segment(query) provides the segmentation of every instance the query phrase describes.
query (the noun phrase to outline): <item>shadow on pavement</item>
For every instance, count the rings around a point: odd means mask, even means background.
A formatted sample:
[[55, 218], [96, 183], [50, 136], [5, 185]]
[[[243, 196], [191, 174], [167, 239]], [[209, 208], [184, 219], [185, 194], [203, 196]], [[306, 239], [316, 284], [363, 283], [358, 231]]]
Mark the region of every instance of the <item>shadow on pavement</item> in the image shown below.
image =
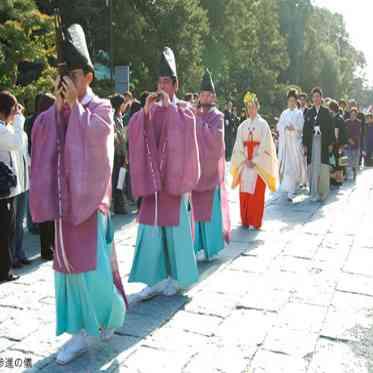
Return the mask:
[[[77, 359], [67, 366], [60, 366], [55, 363], [55, 353], [49, 356], [40, 360], [34, 364], [34, 368], [38, 368], [42, 372], [64, 373], [119, 372], [127, 358], [135, 351], [135, 347], [144, 339], [166, 323], [180, 310], [189, 302], [190, 298], [184, 295], [177, 295], [172, 297], [159, 296], [147, 301], [131, 304], [128, 309], [124, 325], [116, 331], [112, 340], [106, 343], [102, 342], [97, 338], [91, 338], [90, 343], [91, 347], [89, 351]], [[258, 232], [250, 231], [239, 227], [234, 230], [233, 237], [245, 237], [248, 246], [242, 249], [242, 242], [233, 240], [232, 245], [228, 246], [219, 257], [212, 261], [199, 261], [200, 281], [204, 281], [214, 272], [218, 270], [225, 264], [233, 260], [250, 249], [255, 247], [255, 238]], [[55, 346], [57, 351], [59, 346]]]

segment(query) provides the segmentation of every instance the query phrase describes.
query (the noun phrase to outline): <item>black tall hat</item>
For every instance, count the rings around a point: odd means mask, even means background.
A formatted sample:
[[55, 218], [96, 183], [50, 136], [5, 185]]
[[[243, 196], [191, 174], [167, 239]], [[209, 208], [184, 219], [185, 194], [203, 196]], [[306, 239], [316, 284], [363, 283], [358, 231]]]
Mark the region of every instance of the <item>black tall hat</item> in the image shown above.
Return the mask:
[[176, 62], [174, 54], [171, 48], [167, 47], [165, 47], [162, 52], [161, 56], [159, 72], [159, 76], [167, 76], [173, 78], [177, 78], [177, 75]]
[[82, 27], [78, 24], [73, 24], [63, 31], [64, 35], [62, 49], [63, 59], [67, 66], [68, 70], [81, 69], [89, 68], [94, 73], [94, 67], [90, 57], [87, 45], [85, 34]]
[[216, 93], [215, 88], [211, 75], [210, 71], [207, 69], [206, 68], [201, 84], [200, 91], [209, 91], [215, 94]]

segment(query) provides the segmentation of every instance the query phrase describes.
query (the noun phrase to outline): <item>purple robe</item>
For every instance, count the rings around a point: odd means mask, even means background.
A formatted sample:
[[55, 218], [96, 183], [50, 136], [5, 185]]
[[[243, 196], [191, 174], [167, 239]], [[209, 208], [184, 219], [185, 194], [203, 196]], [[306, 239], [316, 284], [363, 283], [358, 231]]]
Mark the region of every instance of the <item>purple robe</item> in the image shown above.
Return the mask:
[[198, 183], [192, 193], [193, 214], [195, 221], [211, 221], [214, 192], [217, 186], [221, 186], [223, 225], [224, 227], [224, 235], [227, 242], [230, 240], [230, 222], [228, 200], [224, 182], [225, 166], [224, 121], [224, 114], [215, 108], [212, 108], [208, 113], [199, 112], [197, 116], [197, 137], [200, 156], [201, 172], [201, 176]]
[[68, 273], [81, 273], [96, 269], [97, 235], [97, 214], [99, 210], [108, 213], [110, 204], [111, 176], [113, 161], [113, 130], [112, 109], [109, 101], [93, 96], [87, 105], [78, 104], [68, 113], [58, 112], [55, 106], [39, 115], [33, 127], [32, 134], [32, 154], [30, 200], [30, 205], [33, 221], [38, 222], [56, 220], [56, 240], [54, 260], [54, 269], [59, 272]]
[[180, 202], [183, 194], [191, 192], [197, 183], [200, 175], [199, 157], [196, 134], [196, 126], [194, 114], [185, 104], [170, 104], [167, 108], [156, 104], [147, 117], [142, 109], [131, 118], [128, 129], [129, 143], [129, 156], [132, 192], [137, 197], [143, 197], [138, 218], [140, 224], [166, 226], [177, 226], [179, 222]]

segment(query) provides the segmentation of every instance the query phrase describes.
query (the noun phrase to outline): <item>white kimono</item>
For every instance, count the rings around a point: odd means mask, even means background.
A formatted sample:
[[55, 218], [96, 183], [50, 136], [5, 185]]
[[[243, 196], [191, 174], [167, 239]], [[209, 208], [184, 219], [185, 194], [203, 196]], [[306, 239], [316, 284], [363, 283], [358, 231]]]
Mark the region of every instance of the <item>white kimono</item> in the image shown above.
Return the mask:
[[[288, 109], [283, 112], [277, 125], [277, 130], [279, 133], [279, 148], [278, 155], [280, 166], [280, 189], [283, 191], [288, 192], [289, 197], [293, 197], [299, 185], [307, 183], [307, 167], [302, 145], [301, 140], [304, 122], [304, 119], [302, 111], [295, 109], [292, 110]], [[289, 126], [293, 126], [296, 130], [290, 130]]]

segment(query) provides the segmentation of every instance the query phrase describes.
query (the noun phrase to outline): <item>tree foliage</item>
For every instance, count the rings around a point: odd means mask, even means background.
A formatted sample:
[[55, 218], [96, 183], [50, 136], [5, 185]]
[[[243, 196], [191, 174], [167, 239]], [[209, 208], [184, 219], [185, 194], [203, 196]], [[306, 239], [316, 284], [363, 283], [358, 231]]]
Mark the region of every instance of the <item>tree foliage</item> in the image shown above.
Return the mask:
[[[31, 107], [35, 96], [39, 91], [50, 90], [53, 84], [53, 76], [55, 72], [51, 64], [55, 50], [53, 27], [52, 19], [47, 15], [41, 13], [36, 7], [35, 3], [31, 0], [3, 0], [0, 5], [0, 86], [4, 88], [10, 89], [17, 95], [18, 99], [26, 105]], [[43, 67], [42, 73], [35, 82], [26, 86], [17, 85], [18, 75], [18, 67], [20, 63], [25, 61], [42, 63]]]
[[138, 91], [145, 89], [154, 89], [158, 71], [160, 52], [164, 46], [169, 46], [174, 50], [177, 60], [178, 74], [184, 91], [191, 89], [198, 83], [202, 72], [202, 66], [203, 36], [209, 32], [207, 14], [199, 5], [199, 0], [159, 0], [150, 2], [146, 0], [122, 0], [114, 3], [114, 64], [127, 64], [131, 66], [132, 74], [131, 78]]
[[[288, 51], [291, 63], [285, 77], [286, 81], [298, 84], [308, 91], [315, 85], [321, 86], [327, 95], [335, 98], [347, 96], [351, 93], [354, 76], [358, 69], [364, 68], [365, 64], [364, 56], [352, 46], [346, 29], [343, 17], [324, 8], [312, 7], [309, 0], [297, 0], [294, 8], [294, 0], [280, 0], [281, 6], [281, 19], [282, 31], [288, 38]], [[295, 12], [296, 16], [292, 16]]]
[[286, 51], [285, 39], [279, 32], [279, 14], [277, 0], [236, 0], [220, 1], [220, 8], [216, 9], [216, 1], [212, 0], [201, 1], [202, 6], [207, 10], [210, 22], [210, 34], [205, 37], [206, 47], [204, 57], [205, 64], [213, 71], [219, 94], [225, 98], [230, 98], [241, 104], [243, 95], [246, 90], [256, 91], [265, 107], [269, 107], [274, 99], [274, 93], [280, 88], [279, 75], [288, 67], [288, 57]]
[[[128, 64], [131, 68], [131, 87], [138, 93], [145, 89], [154, 89], [157, 76], [160, 51], [166, 45], [173, 48], [176, 55], [181, 88], [181, 93], [198, 89], [204, 66], [212, 71], [220, 100], [231, 99], [240, 105], [245, 90], [249, 89], [258, 93], [264, 112], [276, 114], [283, 108], [286, 100], [286, 91], [290, 85], [296, 85], [308, 92], [314, 85], [320, 85], [328, 96], [346, 98], [353, 95], [365, 102], [372, 97], [364, 75], [365, 62], [364, 55], [352, 46], [342, 16], [312, 5], [311, 0], [109, 0], [1, 0], [0, 5], [0, 85], [9, 88], [26, 101], [41, 90], [50, 89], [54, 71], [53, 67], [55, 50], [52, 17], [56, 3], [60, 6], [66, 24], [81, 23], [85, 30], [93, 60], [100, 63], [100, 57], [110, 55], [110, 29], [113, 36], [114, 65]], [[34, 83], [24, 87], [17, 84], [19, 63], [24, 61], [41, 62], [44, 66], [42, 74]], [[100, 82], [97, 88], [99, 94], [108, 94], [113, 88], [111, 81]], [[109, 3], [113, 4], [112, 25], [110, 21]]]

